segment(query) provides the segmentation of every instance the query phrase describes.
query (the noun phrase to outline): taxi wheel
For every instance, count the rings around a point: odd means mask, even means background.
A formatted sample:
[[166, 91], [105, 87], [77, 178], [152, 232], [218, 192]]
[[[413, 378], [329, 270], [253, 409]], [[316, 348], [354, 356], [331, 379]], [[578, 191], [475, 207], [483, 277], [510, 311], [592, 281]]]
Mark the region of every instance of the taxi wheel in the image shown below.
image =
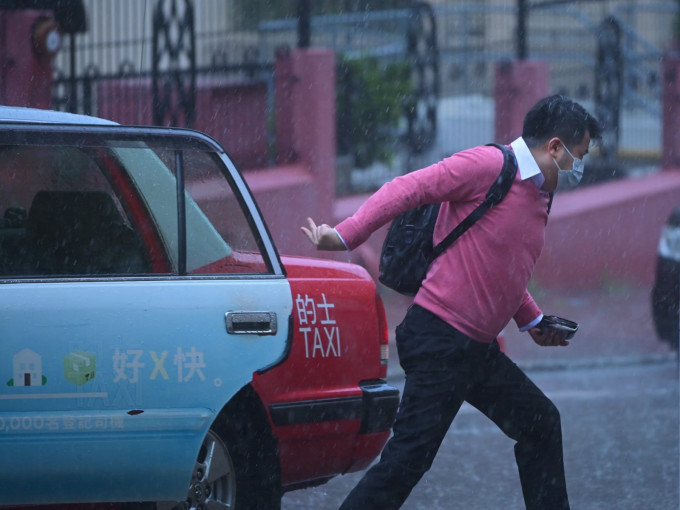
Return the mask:
[[196, 461], [186, 500], [182, 502], [171, 502], [124, 504], [122, 510], [194, 510], [205, 509], [266, 510], [280, 510], [282, 497], [280, 464], [278, 458], [277, 442], [267, 424], [267, 414], [249, 384], [238, 393], [219, 415], [204, 440]]
[[233, 465], [233, 472], [235, 476], [235, 491], [236, 495], [234, 508], [238, 510], [251, 510], [255, 509], [280, 510], [282, 496], [280, 480], [280, 469], [278, 459], [276, 442], [268, 429], [262, 426], [266, 417], [249, 413], [234, 419], [229, 419], [223, 414], [214, 425], [214, 430], [225, 440]]
[[186, 501], [182, 502], [162, 502], [156, 504], [156, 510], [197, 510], [205, 508], [216, 509], [236, 509], [236, 472], [229, 451], [223, 440], [211, 429], [204, 440], [194, 467]]

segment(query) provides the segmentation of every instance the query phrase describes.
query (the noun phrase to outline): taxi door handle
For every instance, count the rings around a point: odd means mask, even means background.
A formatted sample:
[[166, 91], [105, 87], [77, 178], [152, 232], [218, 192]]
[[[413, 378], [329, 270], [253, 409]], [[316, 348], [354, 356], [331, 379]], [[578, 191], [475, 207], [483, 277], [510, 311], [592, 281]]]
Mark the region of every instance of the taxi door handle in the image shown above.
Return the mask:
[[246, 334], [269, 335], [275, 335], [277, 332], [277, 315], [273, 312], [229, 312], [225, 314], [226, 329], [229, 334]]

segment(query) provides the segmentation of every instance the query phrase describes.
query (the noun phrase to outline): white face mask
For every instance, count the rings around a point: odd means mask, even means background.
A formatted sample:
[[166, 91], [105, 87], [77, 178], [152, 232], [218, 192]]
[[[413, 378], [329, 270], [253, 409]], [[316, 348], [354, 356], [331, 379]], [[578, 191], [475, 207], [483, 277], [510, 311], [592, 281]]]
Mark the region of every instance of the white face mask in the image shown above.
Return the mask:
[[582, 159], [576, 158], [572, 155], [568, 148], [563, 143], [563, 147], [573, 160], [572, 169], [568, 170], [562, 169], [554, 158], [553, 159], [558, 169], [558, 177], [557, 188], [558, 190], [571, 189], [577, 186], [583, 177], [584, 167], [584, 163]]

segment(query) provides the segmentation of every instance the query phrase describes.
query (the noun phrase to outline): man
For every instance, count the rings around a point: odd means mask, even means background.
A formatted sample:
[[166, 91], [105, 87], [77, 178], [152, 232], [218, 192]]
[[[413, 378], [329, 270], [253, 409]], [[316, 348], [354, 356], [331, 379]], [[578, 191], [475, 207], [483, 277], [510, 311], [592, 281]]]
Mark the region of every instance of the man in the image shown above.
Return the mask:
[[[485, 214], [443, 254], [434, 261], [403, 322], [396, 329], [397, 348], [406, 379], [400, 407], [393, 428], [393, 436], [386, 445], [379, 462], [369, 470], [343, 503], [341, 510], [398, 509], [429, 467], [454, 417], [465, 400], [486, 415], [507, 435], [516, 441], [515, 455], [527, 509], [569, 509], [564, 472], [560, 416], [554, 405], [499, 348], [496, 338], [511, 318], [541, 346], [568, 346], [564, 332], [543, 327], [543, 315], [526, 288], [542, 249], [551, 191], [576, 185], [583, 174], [583, 161], [592, 140], [600, 140], [602, 130], [597, 120], [580, 105], [558, 94], [541, 100], [525, 116], [522, 136], [510, 144], [518, 163], [517, 176], [504, 200]], [[366, 240], [371, 233], [405, 210], [423, 204], [442, 202], [434, 233], [435, 245], [481, 202], [504, 162], [501, 152], [495, 147], [481, 146], [461, 152], [428, 167], [397, 178], [385, 184], [362, 205], [356, 213], [333, 228], [325, 224], [317, 226], [311, 218], [302, 230], [318, 249], [333, 250], [353, 249]]]

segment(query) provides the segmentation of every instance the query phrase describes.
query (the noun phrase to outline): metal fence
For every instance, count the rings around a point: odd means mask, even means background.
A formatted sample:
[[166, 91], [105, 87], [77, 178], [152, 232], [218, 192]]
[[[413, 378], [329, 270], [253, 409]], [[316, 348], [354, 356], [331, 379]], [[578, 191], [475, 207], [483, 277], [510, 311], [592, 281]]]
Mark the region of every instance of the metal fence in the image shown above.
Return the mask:
[[[490, 0], [485, 2], [433, 1], [429, 4], [415, 1], [413, 9], [353, 12], [311, 17], [311, 45], [330, 47], [350, 58], [369, 54], [385, 63], [406, 60], [413, 68], [414, 96], [404, 102], [404, 118], [401, 129], [395, 131], [395, 152], [400, 152], [404, 136], [412, 136], [409, 155], [393, 159], [394, 174], [420, 163], [412, 155], [432, 143], [430, 150], [423, 156], [427, 161], [471, 145], [493, 140], [494, 105], [493, 100], [494, 68], [497, 62], [516, 58], [518, 15], [517, 2]], [[297, 19], [263, 20], [253, 30], [239, 28], [233, 2], [221, 0], [196, 0], [192, 3], [178, 0], [84, 0], [89, 22], [88, 31], [67, 41], [56, 61], [57, 72], [54, 106], [98, 115], [95, 82], [125, 77], [141, 81], [152, 79], [154, 58], [154, 14], [161, 3], [169, 26], [165, 38], [167, 45], [163, 74], [171, 70], [184, 78], [193, 72], [195, 81], [207, 77], [236, 78], [264, 82], [272, 94], [272, 65], [277, 49], [297, 45]], [[660, 63], [671, 44], [678, 5], [676, 0], [620, 1], [569, 1], [538, 0], [530, 2], [525, 26], [528, 57], [549, 62], [551, 90], [567, 94], [593, 108], [604, 67], [600, 53], [605, 20], [615, 19], [620, 53], [620, 107], [619, 152], [655, 158], [660, 154], [662, 77]], [[180, 27], [186, 4], [193, 6], [193, 34], [189, 39]], [[191, 65], [173, 53], [190, 42], [195, 60]], [[610, 56], [603, 61], [611, 66]]]
[[[551, 91], [575, 98], [616, 128], [608, 131], [608, 145], [602, 151], [618, 158], [655, 165], [661, 154], [661, 102], [663, 79], [661, 72], [661, 58], [671, 50], [678, 14], [678, 2], [674, 0], [602, 1], [575, 0], [567, 1], [538, 0], [526, 3], [526, 57], [548, 62]], [[472, 145], [489, 142], [494, 136], [494, 72], [497, 63], [518, 58], [518, 37], [519, 11], [517, 2], [491, 0], [484, 2], [432, 1], [437, 62], [436, 111], [435, 139], [430, 150], [418, 158], [410, 154], [395, 160], [392, 173], [378, 172], [376, 178], [380, 180]], [[320, 16], [312, 18], [312, 44], [329, 46], [347, 55], [373, 54], [385, 60], [409, 57], [402, 34], [407, 31], [412, 15], [407, 9], [378, 12], [347, 13], [336, 16]], [[258, 36], [261, 53], [266, 54], [278, 45], [295, 43], [295, 23], [291, 19], [261, 22]], [[395, 142], [395, 150], [404, 145]]]
[[[161, 0], [147, 1], [121, 0], [115, 3], [98, 0], [84, 0], [90, 22], [88, 30], [69, 39], [57, 59], [53, 104], [56, 108], [96, 115], [104, 115], [123, 122], [166, 124], [191, 124], [195, 117], [193, 97], [200, 80], [240, 80], [263, 83], [267, 86], [269, 113], [273, 115], [273, 64], [277, 51], [297, 45], [297, 19], [263, 21], [253, 30], [243, 30], [234, 24], [235, 15], [232, 3], [212, 0]], [[430, 144], [434, 137], [438, 80], [433, 15], [427, 4], [417, 3], [409, 9], [313, 17], [312, 21], [313, 45], [331, 47], [349, 59], [369, 55], [378, 58], [382, 65], [407, 60], [413, 68], [413, 92], [401, 99], [404, 116], [403, 127], [391, 131], [395, 140], [406, 141], [412, 151], [419, 151]], [[126, 85], [103, 89], [100, 84], [124, 81]], [[274, 144], [270, 122], [270, 145]], [[150, 89], [154, 98], [148, 98]]]
[[[677, 1], [651, 1], [634, 2], [538, 1], [530, 3], [526, 23], [526, 41], [528, 57], [549, 63], [551, 91], [568, 95], [595, 109], [598, 90], [604, 78], [612, 82], [612, 72], [617, 72], [615, 87], [609, 93], [620, 91], [619, 155], [659, 159], [661, 147], [661, 100], [662, 88], [661, 59], [670, 49], [678, 11]], [[483, 4], [444, 4], [434, 7], [438, 25], [441, 78], [441, 95], [438, 113], [442, 154], [467, 146], [488, 141], [493, 135], [493, 103], [494, 67], [497, 62], [516, 58], [518, 51], [516, 33], [518, 10], [515, 2], [491, 2]], [[614, 20], [618, 28], [620, 59], [611, 70], [614, 53], [600, 55], [610, 20]]]
[[[233, 5], [221, 0], [198, 0], [194, 2], [175, 0], [84, 0], [88, 21], [88, 31], [67, 40], [55, 63], [56, 79], [53, 101], [55, 107], [97, 115], [96, 83], [108, 80], [128, 79], [151, 80], [156, 65], [161, 73], [178, 72], [183, 79], [194, 79], [199, 76], [242, 78], [270, 83], [272, 73], [271, 60], [263, 61], [258, 58], [256, 34], [238, 32], [233, 29]], [[72, 75], [75, 75], [75, 90], [72, 90]]]

